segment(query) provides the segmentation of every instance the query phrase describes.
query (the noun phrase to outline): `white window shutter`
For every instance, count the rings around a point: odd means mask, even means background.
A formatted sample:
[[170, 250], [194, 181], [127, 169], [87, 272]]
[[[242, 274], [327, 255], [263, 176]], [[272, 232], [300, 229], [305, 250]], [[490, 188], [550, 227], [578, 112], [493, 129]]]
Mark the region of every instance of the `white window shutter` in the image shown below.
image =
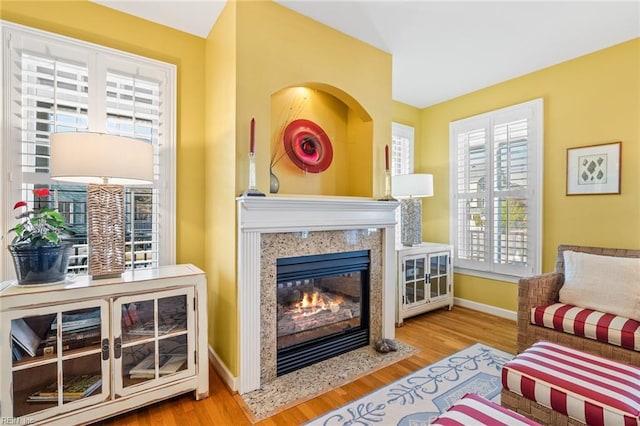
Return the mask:
[[451, 190], [451, 224], [450, 235], [455, 247], [455, 263], [457, 267], [471, 271], [480, 271], [511, 276], [524, 276], [539, 272], [541, 216], [541, 207], [542, 135], [541, 127], [542, 103], [541, 99], [458, 121], [450, 124]]

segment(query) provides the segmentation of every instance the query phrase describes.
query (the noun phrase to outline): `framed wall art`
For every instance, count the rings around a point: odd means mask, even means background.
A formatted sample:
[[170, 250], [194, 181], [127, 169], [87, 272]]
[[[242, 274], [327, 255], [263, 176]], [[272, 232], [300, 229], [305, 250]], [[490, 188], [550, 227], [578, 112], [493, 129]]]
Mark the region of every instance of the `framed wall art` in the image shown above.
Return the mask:
[[603, 144], [571, 148], [567, 148], [567, 195], [619, 194], [620, 194], [621, 160], [621, 141]]

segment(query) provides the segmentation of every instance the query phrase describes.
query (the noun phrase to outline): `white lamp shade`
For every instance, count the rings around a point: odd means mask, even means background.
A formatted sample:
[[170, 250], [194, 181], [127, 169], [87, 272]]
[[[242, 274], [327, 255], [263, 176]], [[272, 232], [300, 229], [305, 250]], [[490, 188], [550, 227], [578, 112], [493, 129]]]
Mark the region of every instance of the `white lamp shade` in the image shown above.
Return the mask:
[[397, 175], [392, 177], [392, 196], [399, 198], [411, 198], [428, 197], [433, 196], [433, 175], [429, 174], [407, 174], [403, 175]]
[[153, 146], [149, 143], [136, 139], [99, 133], [80, 132], [52, 133], [50, 141], [50, 170], [51, 178], [56, 180], [83, 183], [126, 185], [138, 185], [151, 184], [154, 178], [153, 169]]

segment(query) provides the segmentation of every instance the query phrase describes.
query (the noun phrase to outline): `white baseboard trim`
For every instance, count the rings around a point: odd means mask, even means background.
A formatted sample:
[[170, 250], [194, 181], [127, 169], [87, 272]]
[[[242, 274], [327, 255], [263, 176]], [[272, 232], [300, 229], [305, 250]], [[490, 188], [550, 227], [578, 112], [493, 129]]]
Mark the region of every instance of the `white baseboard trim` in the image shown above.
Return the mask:
[[454, 298], [454, 304], [463, 307], [494, 315], [515, 321], [517, 320], [517, 312], [504, 309], [496, 307], [465, 299], [458, 298]]
[[208, 347], [208, 355], [209, 361], [218, 375], [233, 392], [237, 391], [237, 386], [238, 378], [234, 376], [228, 369], [218, 356], [210, 345]]

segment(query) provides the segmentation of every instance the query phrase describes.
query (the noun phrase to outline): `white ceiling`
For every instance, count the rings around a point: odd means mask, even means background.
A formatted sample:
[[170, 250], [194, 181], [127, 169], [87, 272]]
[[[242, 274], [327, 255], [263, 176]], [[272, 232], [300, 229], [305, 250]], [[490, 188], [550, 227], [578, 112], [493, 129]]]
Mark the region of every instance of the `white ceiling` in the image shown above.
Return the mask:
[[[502, 1], [358, 0], [354, 1], [338, 0], [277, 0], [280, 4], [392, 54], [393, 58], [393, 99], [420, 108], [428, 106], [640, 36], [640, 1]], [[97, 3], [205, 38], [226, 3], [220, 0], [134, 0], [91, 0]]]

